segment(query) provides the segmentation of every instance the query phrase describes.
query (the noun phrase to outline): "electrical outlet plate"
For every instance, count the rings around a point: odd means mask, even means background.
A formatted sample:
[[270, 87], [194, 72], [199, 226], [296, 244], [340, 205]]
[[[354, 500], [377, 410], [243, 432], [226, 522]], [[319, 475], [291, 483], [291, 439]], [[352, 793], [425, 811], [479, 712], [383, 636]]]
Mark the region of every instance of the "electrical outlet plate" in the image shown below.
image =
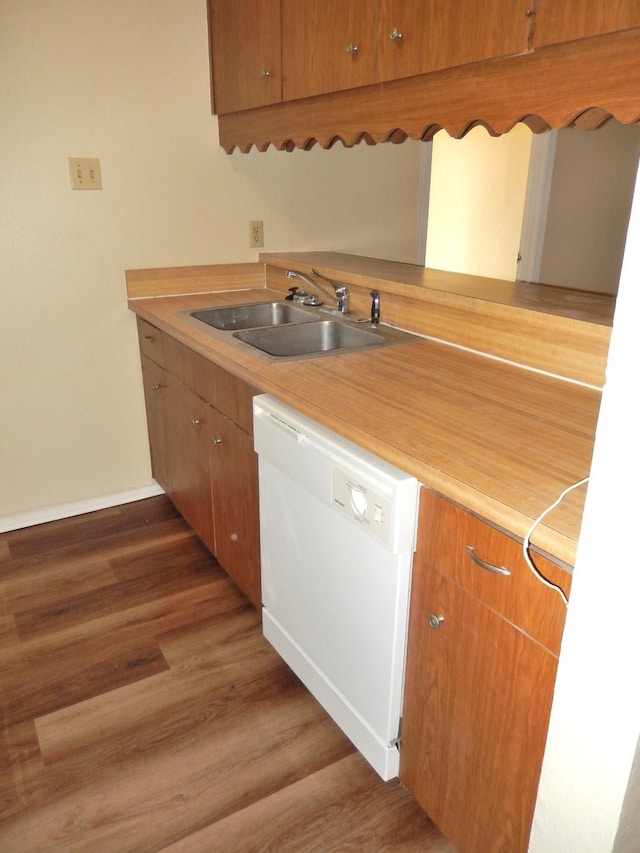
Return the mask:
[[102, 190], [102, 184], [100, 162], [99, 158], [68, 158], [69, 169], [72, 189], [98, 190]]
[[264, 245], [264, 240], [263, 221], [249, 221], [249, 248], [262, 248]]

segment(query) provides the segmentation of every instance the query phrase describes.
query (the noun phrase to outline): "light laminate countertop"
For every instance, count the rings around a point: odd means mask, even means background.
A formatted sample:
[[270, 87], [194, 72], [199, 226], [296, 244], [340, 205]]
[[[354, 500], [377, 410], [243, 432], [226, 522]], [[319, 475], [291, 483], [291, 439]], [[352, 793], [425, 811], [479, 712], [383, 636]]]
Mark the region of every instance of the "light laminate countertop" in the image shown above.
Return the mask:
[[[184, 313], [207, 307], [282, 299], [282, 293], [260, 287], [252, 289], [134, 299], [128, 305], [136, 314], [232, 373], [413, 475], [429, 487], [522, 540], [533, 521], [556, 500], [563, 490], [589, 474], [600, 396], [599, 390], [558, 379], [426, 338], [384, 348], [281, 362], [257, 356], [252, 348], [230, 341], [230, 333], [208, 333], [188, 318]], [[574, 564], [586, 486], [573, 490], [534, 531], [532, 545], [569, 567]]]

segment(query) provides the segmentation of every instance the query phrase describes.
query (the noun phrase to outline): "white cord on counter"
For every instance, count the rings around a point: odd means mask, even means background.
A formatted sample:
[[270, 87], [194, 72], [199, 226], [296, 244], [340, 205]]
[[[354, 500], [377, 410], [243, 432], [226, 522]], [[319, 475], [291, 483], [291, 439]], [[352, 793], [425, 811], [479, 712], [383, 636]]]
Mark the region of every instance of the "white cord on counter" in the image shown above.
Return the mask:
[[527, 564], [536, 577], [544, 584], [558, 593], [561, 597], [566, 606], [568, 604], [568, 599], [561, 587], [545, 578], [535, 565], [529, 552], [530, 543], [530, 539], [535, 529], [545, 516], [555, 508], [564, 498], [570, 491], [587, 483], [590, 478], [587, 476], [581, 480], [567, 487], [559, 496], [532, 524], [527, 533], [523, 542], [523, 555]]

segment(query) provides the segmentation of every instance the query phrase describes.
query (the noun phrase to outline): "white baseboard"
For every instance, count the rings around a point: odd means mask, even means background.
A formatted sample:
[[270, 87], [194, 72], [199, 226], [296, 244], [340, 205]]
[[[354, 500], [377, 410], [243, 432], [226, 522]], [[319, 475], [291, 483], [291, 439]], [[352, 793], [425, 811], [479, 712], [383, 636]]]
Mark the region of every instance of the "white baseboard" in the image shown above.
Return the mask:
[[0, 518], [0, 533], [3, 533], [44, 523], [87, 513], [128, 503], [163, 494], [164, 491], [157, 483], [153, 485], [102, 497], [93, 498], [82, 501], [45, 508], [33, 511]]

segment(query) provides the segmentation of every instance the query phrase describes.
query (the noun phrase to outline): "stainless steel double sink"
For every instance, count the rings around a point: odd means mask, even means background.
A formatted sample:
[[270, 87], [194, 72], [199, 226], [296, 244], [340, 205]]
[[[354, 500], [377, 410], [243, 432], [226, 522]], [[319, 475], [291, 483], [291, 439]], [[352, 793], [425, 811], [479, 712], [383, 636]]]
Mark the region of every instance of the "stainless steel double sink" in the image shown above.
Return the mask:
[[232, 305], [189, 312], [192, 318], [222, 332], [230, 332], [232, 337], [255, 348], [268, 355], [280, 358], [296, 358], [389, 345], [417, 339], [415, 335], [387, 326], [370, 324], [366, 319], [340, 315], [326, 320], [318, 309], [282, 301]]

